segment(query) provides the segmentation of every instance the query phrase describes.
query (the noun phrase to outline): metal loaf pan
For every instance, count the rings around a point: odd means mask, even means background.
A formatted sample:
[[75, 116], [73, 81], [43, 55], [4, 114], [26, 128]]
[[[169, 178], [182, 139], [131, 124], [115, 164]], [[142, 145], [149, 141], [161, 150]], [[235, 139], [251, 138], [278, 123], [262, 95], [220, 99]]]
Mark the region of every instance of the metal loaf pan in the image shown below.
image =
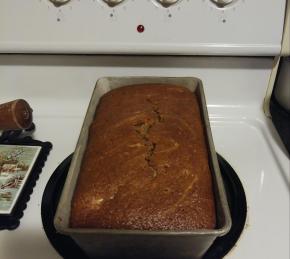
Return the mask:
[[[54, 221], [55, 226], [58, 232], [72, 237], [83, 250], [92, 258], [108, 257], [129, 258], [177, 258], [181, 259], [190, 258], [201, 258], [211, 245], [216, 238], [224, 235], [230, 230], [231, 224], [231, 219], [227, 201], [214, 146], [210, 127], [203, 88], [201, 80], [190, 77], [128, 77], [110, 77], [98, 79], [97, 83], [91, 99], [67, 177], [58, 206]], [[215, 230], [198, 230], [182, 232], [168, 231], [150, 231], [128, 230], [90, 229], [82, 229], [70, 228], [69, 221], [71, 206], [71, 202], [78, 176], [88, 137], [89, 128], [92, 121], [100, 98], [112, 89], [127, 85], [143, 84], [144, 83], [158, 83], [180, 85], [186, 87], [196, 94], [198, 98], [207, 139], [209, 160], [212, 174], [216, 206], [217, 226]]]

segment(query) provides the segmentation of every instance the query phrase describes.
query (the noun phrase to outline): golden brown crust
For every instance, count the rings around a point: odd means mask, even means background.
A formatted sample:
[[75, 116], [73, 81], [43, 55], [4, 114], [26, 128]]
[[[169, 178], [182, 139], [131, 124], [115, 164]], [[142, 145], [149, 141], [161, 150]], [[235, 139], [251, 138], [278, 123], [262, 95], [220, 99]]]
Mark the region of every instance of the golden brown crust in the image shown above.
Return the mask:
[[140, 85], [122, 87], [111, 91], [102, 97], [97, 109], [94, 120], [90, 128], [89, 139], [72, 203], [70, 223], [71, 227], [90, 228], [156, 230], [175, 230], [214, 229], [216, 223], [214, 198], [206, 144], [197, 97], [184, 87], [168, 85]]

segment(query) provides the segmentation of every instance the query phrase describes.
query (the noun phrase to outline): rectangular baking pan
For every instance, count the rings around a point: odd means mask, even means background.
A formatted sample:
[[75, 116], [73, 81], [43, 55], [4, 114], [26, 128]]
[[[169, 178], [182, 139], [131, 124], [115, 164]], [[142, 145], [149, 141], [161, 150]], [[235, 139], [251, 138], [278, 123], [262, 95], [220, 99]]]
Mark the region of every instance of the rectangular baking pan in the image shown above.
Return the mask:
[[[151, 258], [177, 258], [181, 259], [189, 258], [193, 259], [202, 257], [216, 238], [224, 235], [230, 230], [231, 224], [231, 219], [227, 201], [212, 137], [202, 83], [198, 78], [188, 77], [107, 77], [98, 80], [91, 99], [71, 164], [54, 219], [54, 223], [58, 232], [72, 237], [83, 250], [92, 258]], [[186, 87], [196, 94], [198, 98], [207, 139], [208, 151], [209, 158], [212, 175], [216, 207], [217, 223], [216, 229], [212, 230], [198, 230], [181, 232], [179, 231], [155, 231], [100, 229], [84, 229], [70, 228], [69, 221], [72, 199], [87, 141], [90, 125], [93, 120], [96, 109], [101, 96], [113, 89], [127, 85], [143, 84], [145, 83], [157, 83], [178, 85]]]

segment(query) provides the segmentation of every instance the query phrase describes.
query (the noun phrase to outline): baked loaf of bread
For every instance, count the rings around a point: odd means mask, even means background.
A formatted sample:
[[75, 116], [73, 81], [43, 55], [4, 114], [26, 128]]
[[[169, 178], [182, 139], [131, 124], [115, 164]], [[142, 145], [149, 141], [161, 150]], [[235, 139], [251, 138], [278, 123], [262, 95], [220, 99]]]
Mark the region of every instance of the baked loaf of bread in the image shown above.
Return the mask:
[[72, 201], [70, 221], [70, 227], [77, 228], [160, 230], [172, 230], [183, 231], [199, 229], [213, 229], [216, 225], [216, 217], [211, 172], [209, 166], [207, 146], [197, 97], [185, 87], [171, 85], [153, 84], [126, 86], [110, 91], [102, 97], [96, 111], [94, 120], [90, 127], [88, 143], [83, 159], [81, 169]]

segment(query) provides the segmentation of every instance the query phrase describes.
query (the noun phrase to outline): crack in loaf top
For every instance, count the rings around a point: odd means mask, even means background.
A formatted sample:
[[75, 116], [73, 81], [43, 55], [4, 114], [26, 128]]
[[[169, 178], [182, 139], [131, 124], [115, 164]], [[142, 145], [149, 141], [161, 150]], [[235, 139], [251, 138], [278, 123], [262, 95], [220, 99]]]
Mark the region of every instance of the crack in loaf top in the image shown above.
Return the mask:
[[208, 154], [197, 96], [184, 87], [172, 85], [152, 84], [127, 86], [112, 90], [102, 97], [97, 108], [93, 122], [90, 128], [88, 141], [72, 203], [70, 223], [72, 227], [118, 229], [161, 230], [178, 230], [213, 229], [216, 223], [211, 174], [209, 167]]

